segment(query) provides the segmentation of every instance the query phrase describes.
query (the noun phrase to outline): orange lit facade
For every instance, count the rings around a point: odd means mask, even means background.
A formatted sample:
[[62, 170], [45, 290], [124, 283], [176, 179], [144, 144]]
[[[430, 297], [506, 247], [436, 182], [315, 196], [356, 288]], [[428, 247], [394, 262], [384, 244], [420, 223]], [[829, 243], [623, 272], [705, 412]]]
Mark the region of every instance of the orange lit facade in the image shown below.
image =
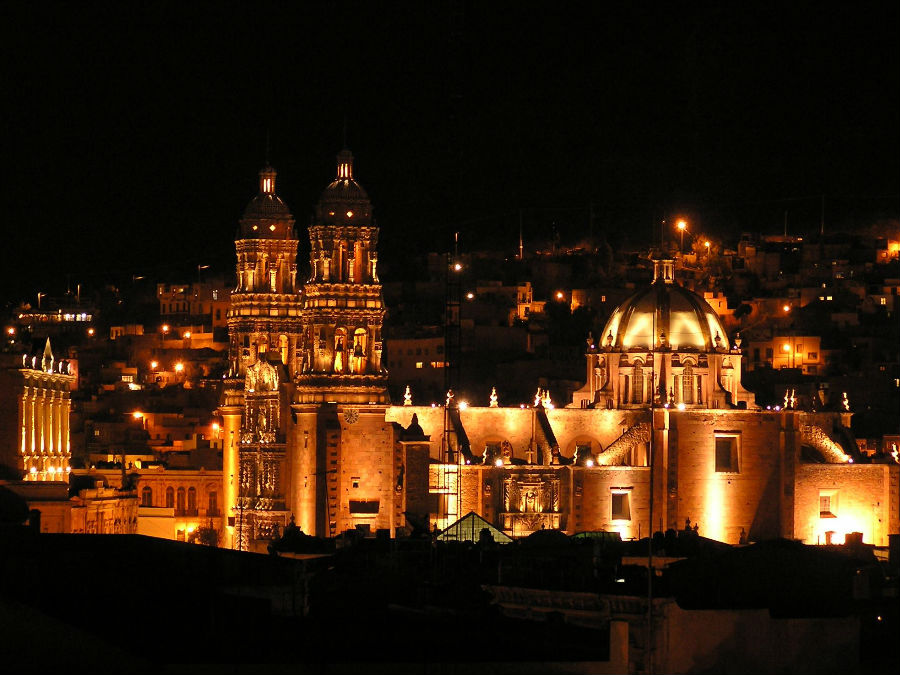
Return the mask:
[[[541, 529], [618, 531], [625, 539], [696, 523], [702, 535], [728, 542], [783, 537], [811, 542], [841, 541], [848, 532], [862, 532], [864, 541], [885, 546], [888, 534], [900, 532], [896, 487], [900, 468], [894, 460], [865, 464], [849, 434], [850, 414], [759, 409], [739, 379], [746, 351], [738, 336], [732, 341], [711, 304], [676, 282], [674, 260], [658, 260], [654, 284], [633, 294], [614, 311], [602, 334], [587, 341], [585, 383], [570, 402], [554, 402], [539, 389], [531, 406], [506, 407], [494, 383], [485, 382], [483, 404], [388, 402], [381, 336], [384, 309], [377, 273], [377, 233], [368, 197], [353, 177], [352, 155], [340, 153], [337, 178], [322, 193], [310, 231], [310, 280], [294, 295], [300, 324], [297, 334], [284, 332], [294, 350], [281, 359], [269, 334], [264, 351], [240, 322], [230, 323], [234, 378], [227, 378], [221, 416], [225, 444], [224, 503], [233, 539], [243, 548], [259, 550], [291, 518], [308, 534], [329, 537], [349, 529], [396, 534], [414, 522], [441, 529], [472, 510], [516, 538]], [[264, 315], [266, 306], [247, 298], [247, 316]]]
[[13, 362], [0, 370], [0, 404], [5, 413], [0, 418], [0, 462], [29, 481], [68, 481], [71, 455], [69, 421], [71, 404], [70, 391], [77, 378], [70, 372], [67, 361], [55, 360], [48, 338], [42, 357], [12, 357]]
[[777, 335], [770, 340], [749, 342], [747, 349], [749, 357], [747, 365], [749, 370], [761, 367], [770, 367], [774, 369], [796, 368], [802, 370], [804, 375], [813, 375], [822, 373], [826, 363], [825, 356], [821, 348], [821, 338], [817, 336]]
[[292, 213], [276, 193], [276, 171], [268, 166], [259, 171], [259, 191], [248, 205], [240, 222], [240, 232], [235, 244], [237, 259], [237, 286], [231, 296], [231, 305], [228, 315], [230, 371], [224, 382], [223, 400], [218, 412], [222, 419], [225, 546], [247, 549], [252, 541], [271, 537], [275, 528], [286, 525], [285, 497], [287, 476], [283, 418], [289, 395], [286, 389], [298, 367], [301, 330], [301, 290], [298, 282], [296, 260], [298, 242]]

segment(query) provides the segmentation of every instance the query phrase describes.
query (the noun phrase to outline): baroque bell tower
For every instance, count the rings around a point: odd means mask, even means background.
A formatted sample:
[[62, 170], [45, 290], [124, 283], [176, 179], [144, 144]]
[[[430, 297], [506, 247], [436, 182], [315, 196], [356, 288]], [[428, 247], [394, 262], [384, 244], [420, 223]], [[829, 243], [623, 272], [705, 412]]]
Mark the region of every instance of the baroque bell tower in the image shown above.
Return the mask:
[[235, 243], [237, 284], [232, 294], [228, 316], [230, 373], [225, 379], [223, 396], [219, 411], [223, 421], [223, 472], [225, 513], [228, 518], [224, 545], [245, 550], [256, 547], [257, 542], [271, 538], [287, 522], [286, 497], [288, 491], [287, 454], [284, 414], [291, 396], [291, 378], [297, 371], [301, 300], [296, 261], [298, 243], [292, 213], [275, 192], [276, 171], [267, 165], [259, 173], [259, 189], [244, 211]]
[[300, 301], [296, 262], [298, 242], [291, 212], [275, 191], [276, 171], [267, 165], [259, 173], [259, 192], [248, 205], [240, 222], [240, 231], [235, 243], [237, 259], [237, 285], [231, 297], [231, 307], [228, 315], [231, 367], [233, 373], [241, 375], [263, 355], [272, 354], [269, 360], [277, 359], [286, 367], [290, 375], [296, 372], [296, 356], [300, 325], [299, 309]]
[[402, 521], [398, 485], [399, 470], [392, 441], [393, 427], [384, 419], [388, 401], [387, 374], [382, 365], [382, 324], [385, 314], [381, 285], [377, 273], [377, 232], [368, 195], [354, 178], [352, 153], [345, 149], [337, 155], [337, 177], [323, 190], [310, 229], [310, 276], [303, 293], [301, 367], [295, 381], [295, 397], [291, 409], [291, 508], [297, 524], [307, 533], [329, 538], [349, 529], [393, 531]]
[[300, 371], [297, 377], [296, 403], [387, 403], [387, 374], [382, 365], [382, 324], [385, 312], [381, 286], [377, 274], [377, 250], [378, 228], [374, 222], [371, 203], [366, 192], [353, 177], [353, 155], [345, 148], [337, 156], [337, 176], [324, 190], [315, 211], [315, 219], [309, 229], [310, 245], [310, 277], [304, 289], [302, 311], [303, 332]]

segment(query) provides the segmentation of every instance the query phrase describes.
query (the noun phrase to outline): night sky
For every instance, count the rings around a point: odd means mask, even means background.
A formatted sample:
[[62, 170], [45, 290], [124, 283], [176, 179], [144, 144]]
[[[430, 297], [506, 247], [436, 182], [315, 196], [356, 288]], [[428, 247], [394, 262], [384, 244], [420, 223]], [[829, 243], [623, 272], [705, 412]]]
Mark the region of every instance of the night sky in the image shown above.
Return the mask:
[[817, 230], [824, 192], [828, 228], [867, 225], [900, 212], [900, 145], [898, 135], [897, 3], [657, 3], [364, 3], [251, 3], [239, 9], [206, 3], [19, 5], [2, 11], [5, 232], [15, 233], [3, 252], [3, 300], [64, 291], [66, 280], [93, 285], [138, 274], [158, 279], [189, 279], [199, 263], [225, 275], [233, 270], [233, 238], [242, 209], [256, 191], [256, 173], [265, 161], [267, 134], [282, 196], [304, 227], [320, 191], [331, 180], [344, 133], [356, 159], [356, 175], [373, 199], [387, 276], [409, 252], [446, 249], [452, 230], [462, 232], [462, 248], [516, 245], [520, 209], [528, 238], [536, 240], [555, 227], [572, 243], [587, 232], [589, 205], [593, 204], [595, 229], [616, 242], [640, 243], [662, 218], [685, 214], [696, 230], [728, 237], [742, 231], [778, 232], [787, 208], [791, 231]]

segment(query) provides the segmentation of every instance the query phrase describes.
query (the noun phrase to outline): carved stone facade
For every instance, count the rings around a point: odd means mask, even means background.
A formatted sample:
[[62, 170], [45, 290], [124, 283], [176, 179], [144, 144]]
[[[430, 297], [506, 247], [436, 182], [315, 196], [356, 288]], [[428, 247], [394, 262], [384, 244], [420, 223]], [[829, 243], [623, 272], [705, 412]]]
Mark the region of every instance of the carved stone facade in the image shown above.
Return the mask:
[[26, 480], [68, 482], [71, 455], [69, 430], [70, 392], [76, 380], [75, 376], [69, 374], [68, 363], [54, 358], [48, 338], [42, 358], [14, 357], [0, 371], [0, 404], [6, 412], [0, 423], [0, 462]]
[[387, 403], [387, 374], [382, 365], [382, 324], [385, 312], [381, 287], [377, 274], [377, 249], [378, 231], [367, 194], [353, 177], [353, 156], [346, 148], [337, 157], [337, 178], [325, 188], [316, 208], [315, 221], [309, 228], [311, 277], [304, 287], [302, 315], [303, 330], [301, 368], [297, 380], [297, 403], [343, 402], [352, 403]]
[[288, 524], [285, 502], [286, 452], [283, 410], [287, 409], [291, 394], [291, 378], [297, 372], [301, 330], [301, 291], [297, 276], [297, 240], [292, 213], [275, 192], [276, 171], [267, 166], [259, 172], [259, 192], [248, 205], [241, 220], [239, 238], [235, 241], [237, 286], [232, 294], [228, 319], [231, 371], [226, 379], [219, 413], [222, 417], [224, 504], [227, 525], [223, 545], [247, 550], [255, 540], [270, 538], [273, 530]]
[[[242, 548], [260, 549], [291, 517], [308, 534], [330, 537], [349, 529], [396, 532], [414, 521], [442, 529], [471, 510], [513, 537], [544, 529], [617, 531], [626, 539], [698, 522], [701, 535], [729, 542], [776, 537], [837, 541], [847, 532], [863, 531], [865, 541], [885, 545], [889, 533], [900, 532], [896, 490], [900, 465], [850, 463], [856, 447], [849, 433], [849, 413], [759, 410], [740, 382], [742, 355], [739, 338], [731, 342], [714, 311], [704, 300], [675, 283], [673, 261], [657, 260], [655, 283], [620, 305], [598, 341], [588, 339], [586, 383], [566, 408], [553, 409], [546, 392], [539, 392], [532, 408], [502, 408], [494, 396], [487, 407], [458, 406], [448, 397], [448, 407], [389, 406], [381, 358], [381, 327], [385, 312], [377, 270], [377, 230], [366, 193], [353, 178], [352, 154], [345, 150], [338, 155], [337, 177], [321, 195], [310, 230], [310, 279], [298, 293], [290, 264], [271, 250], [265, 262], [239, 241], [239, 300], [248, 311], [231, 320], [234, 372], [224, 381], [225, 495], [234, 494], [231, 530]], [[272, 193], [264, 202], [282, 215], [265, 221], [272, 235], [287, 234], [288, 222]], [[278, 331], [251, 323], [257, 311], [260, 323], [276, 317]], [[274, 346], [274, 334], [287, 336], [286, 352]], [[444, 438], [451, 439], [449, 453], [440, 448]], [[274, 187], [262, 183], [261, 195]]]

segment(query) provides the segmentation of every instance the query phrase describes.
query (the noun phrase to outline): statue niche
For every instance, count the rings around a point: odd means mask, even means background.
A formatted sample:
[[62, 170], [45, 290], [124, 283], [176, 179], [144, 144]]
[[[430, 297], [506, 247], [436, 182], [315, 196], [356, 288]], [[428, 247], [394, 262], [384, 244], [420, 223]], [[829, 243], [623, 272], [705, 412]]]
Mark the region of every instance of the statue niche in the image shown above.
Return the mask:
[[255, 363], [247, 368], [245, 379], [245, 391], [252, 393], [255, 392], [273, 392], [278, 390], [279, 382], [278, 371], [262, 357]]

